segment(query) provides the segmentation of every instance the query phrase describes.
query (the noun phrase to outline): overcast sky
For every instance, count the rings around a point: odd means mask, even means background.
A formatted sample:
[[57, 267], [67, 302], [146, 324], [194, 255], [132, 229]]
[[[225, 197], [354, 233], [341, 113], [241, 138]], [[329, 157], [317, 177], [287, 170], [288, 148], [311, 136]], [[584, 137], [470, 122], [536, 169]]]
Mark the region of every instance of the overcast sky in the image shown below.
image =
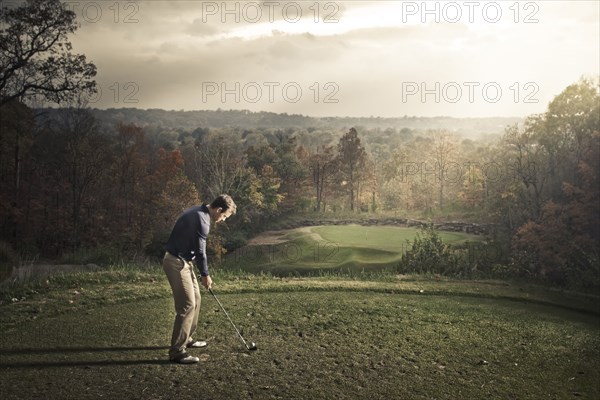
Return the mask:
[[544, 111], [552, 98], [582, 76], [597, 77], [600, 70], [600, 21], [598, 1], [456, 1], [319, 1], [210, 2], [196, 1], [80, 1], [66, 2], [77, 14], [81, 27], [72, 38], [75, 50], [84, 54], [97, 65], [101, 95], [90, 105], [98, 108], [125, 107], [196, 110], [201, 109], [242, 109], [322, 116], [449, 116], [460, 117], [523, 116]]

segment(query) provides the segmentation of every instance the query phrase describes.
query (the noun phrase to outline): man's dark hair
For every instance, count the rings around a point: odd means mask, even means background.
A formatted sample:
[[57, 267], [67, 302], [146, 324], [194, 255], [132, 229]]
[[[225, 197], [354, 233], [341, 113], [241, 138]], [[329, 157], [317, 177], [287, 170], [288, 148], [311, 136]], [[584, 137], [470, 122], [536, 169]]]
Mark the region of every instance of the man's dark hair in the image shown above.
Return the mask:
[[237, 209], [236, 205], [230, 195], [225, 194], [221, 194], [214, 199], [210, 205], [212, 209], [220, 208], [224, 211], [230, 211], [232, 215], [236, 213]]

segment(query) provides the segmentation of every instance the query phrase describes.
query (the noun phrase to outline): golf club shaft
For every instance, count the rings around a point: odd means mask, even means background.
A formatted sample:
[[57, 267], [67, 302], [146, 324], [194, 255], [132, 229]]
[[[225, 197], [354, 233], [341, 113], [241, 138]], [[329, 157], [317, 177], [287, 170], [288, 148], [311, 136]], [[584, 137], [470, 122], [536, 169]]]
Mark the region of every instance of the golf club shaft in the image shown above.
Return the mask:
[[210, 287], [208, 290], [215, 299], [224, 313], [227, 318], [232, 325], [242, 341], [248, 350], [250, 350], [250, 349], [247, 343], [234, 323], [231, 319], [221, 303], [217, 297], [214, 293]]

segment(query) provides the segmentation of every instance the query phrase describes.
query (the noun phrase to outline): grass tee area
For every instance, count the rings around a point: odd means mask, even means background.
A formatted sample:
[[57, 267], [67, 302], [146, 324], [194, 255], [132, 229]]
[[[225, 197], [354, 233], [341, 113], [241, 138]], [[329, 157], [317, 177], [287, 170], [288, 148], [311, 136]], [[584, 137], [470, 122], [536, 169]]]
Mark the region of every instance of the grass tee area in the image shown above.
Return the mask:
[[[203, 289], [199, 331], [195, 338], [209, 340], [209, 348], [189, 350], [202, 361], [192, 366], [173, 365], [166, 360], [174, 315], [173, 302], [166, 277], [159, 266], [122, 265], [95, 272], [55, 276], [6, 288], [0, 294], [0, 398], [5, 399], [172, 399], [488, 399], [595, 399], [600, 397], [600, 313], [598, 296], [564, 291], [520, 283], [490, 280], [459, 280], [384, 272], [368, 274], [346, 273], [341, 268], [313, 277], [281, 277], [231, 269], [229, 265], [213, 268], [214, 290], [246, 338], [257, 343], [258, 352], [247, 352], [213, 298]], [[298, 248], [308, 253], [287, 265], [319, 268], [312, 243], [338, 243], [332, 265], [374, 265], [385, 253], [392, 261], [397, 255], [398, 230], [337, 231], [338, 227], [324, 227], [303, 231], [285, 231], [264, 236], [254, 246], [278, 246], [301, 243]], [[458, 241], [466, 239], [461, 235], [444, 238]]]

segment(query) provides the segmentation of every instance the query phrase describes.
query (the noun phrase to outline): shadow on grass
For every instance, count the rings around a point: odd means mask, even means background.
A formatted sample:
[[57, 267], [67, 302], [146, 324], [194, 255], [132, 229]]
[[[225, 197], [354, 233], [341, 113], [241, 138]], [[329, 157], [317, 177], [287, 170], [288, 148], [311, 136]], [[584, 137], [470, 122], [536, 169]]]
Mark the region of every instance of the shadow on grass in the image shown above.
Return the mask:
[[45, 348], [31, 348], [1, 349], [0, 354], [4, 355], [11, 354], [29, 354], [52, 353], [63, 353], [86, 352], [101, 352], [120, 351], [124, 352], [133, 351], [141, 351], [164, 350], [170, 348], [167, 346], [139, 346], [135, 347], [129, 346], [122, 346], [120, 347], [67, 347]]
[[104, 366], [115, 366], [138, 365], [160, 365], [175, 364], [166, 359], [158, 360], [152, 359], [130, 360], [113, 360], [91, 361], [74, 361], [52, 362], [0, 362], [0, 369], [9, 368], [38, 368], [61, 367], [81, 367]]
[[[106, 360], [74, 361], [47, 361], [33, 362], [29, 361], [17, 362], [5, 362], [5, 360], [0, 361], [0, 368], [35, 368], [58, 367], [72, 367], [111, 366], [134, 365], [162, 365], [171, 364], [165, 353], [164, 359], [144, 359]], [[28, 356], [34, 354], [51, 354], [80, 353], [122, 352], [124, 354], [131, 351], [141, 351], [168, 350], [169, 346], [148, 346], [126, 347], [67, 347], [45, 348], [38, 348], [4, 349], [0, 351], [0, 356], [15, 355], [19, 355]]]

